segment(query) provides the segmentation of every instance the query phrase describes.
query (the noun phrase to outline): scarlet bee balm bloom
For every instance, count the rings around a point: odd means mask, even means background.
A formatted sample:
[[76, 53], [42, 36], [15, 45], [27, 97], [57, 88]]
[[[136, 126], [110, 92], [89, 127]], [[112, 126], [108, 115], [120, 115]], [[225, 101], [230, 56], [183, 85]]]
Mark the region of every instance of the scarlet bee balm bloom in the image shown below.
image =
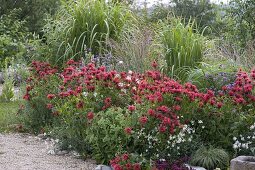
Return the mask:
[[124, 130], [126, 134], [130, 135], [132, 132], [132, 128], [130, 127], [126, 127]]
[[87, 115], [87, 117], [90, 121], [91, 120], [94, 118], [94, 113], [93, 112], [89, 112]]
[[144, 125], [145, 124], [147, 123], [148, 119], [146, 116], [143, 116], [139, 118], [139, 122]]
[[133, 105], [129, 105], [128, 108], [128, 110], [132, 112], [133, 111], [137, 108]]
[[51, 100], [52, 99], [56, 96], [53, 94], [49, 94], [48, 93], [47, 98]]

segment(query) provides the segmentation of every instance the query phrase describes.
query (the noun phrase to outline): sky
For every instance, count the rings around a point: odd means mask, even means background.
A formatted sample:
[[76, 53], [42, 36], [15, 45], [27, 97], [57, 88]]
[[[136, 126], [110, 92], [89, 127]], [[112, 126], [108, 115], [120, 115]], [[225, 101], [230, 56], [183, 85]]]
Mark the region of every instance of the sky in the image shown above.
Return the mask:
[[[146, 1], [147, 1], [148, 5], [147, 3], [148, 7], [149, 7], [153, 5], [153, 4], [162, 1], [160, 2], [166, 3], [170, 1], [171, 0], [135, 0], [138, 4], [142, 4]], [[230, 0], [211, 0], [211, 2], [220, 3], [221, 2], [226, 3]]]

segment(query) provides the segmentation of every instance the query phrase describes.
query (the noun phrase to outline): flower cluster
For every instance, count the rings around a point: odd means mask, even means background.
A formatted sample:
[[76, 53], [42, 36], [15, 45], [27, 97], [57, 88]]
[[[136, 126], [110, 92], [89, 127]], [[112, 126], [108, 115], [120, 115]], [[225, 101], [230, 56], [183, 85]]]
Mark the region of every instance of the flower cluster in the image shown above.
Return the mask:
[[255, 153], [255, 142], [254, 144], [255, 138], [255, 123], [249, 127], [249, 132], [247, 132], [244, 134], [240, 134], [239, 136], [233, 137], [234, 145], [233, 143], [233, 148], [238, 151], [240, 152], [241, 151], [252, 151], [250, 152]]
[[[33, 62], [31, 68], [34, 74], [28, 80], [27, 92], [23, 98], [30, 102], [33, 95], [38, 93], [33, 91], [40, 81], [47, 82], [52, 77], [57, 77], [57, 89], [53, 90], [49, 89], [47, 94], [43, 94], [47, 101], [46, 108], [51, 111], [55, 118], [63, 119], [62, 122], [69, 123], [76, 122], [71, 125], [65, 125], [68, 127], [76, 128], [77, 132], [86, 133], [88, 127], [93, 125], [95, 120], [99, 120], [98, 115], [105, 113], [111, 109], [125, 108], [120, 114], [125, 118], [125, 125], [121, 127], [121, 134], [117, 140], [122, 141], [121, 136], [129, 146], [119, 146], [125, 151], [131, 151], [143, 156], [147, 159], [157, 160], [161, 159], [172, 160], [181, 157], [183, 146], [192, 142], [193, 138], [193, 134], [199, 135], [201, 139], [207, 140], [208, 134], [212, 135], [210, 139], [219, 139], [222, 132], [225, 133], [224, 129], [216, 131], [211, 131], [211, 127], [215, 128], [222, 122], [228, 123], [227, 127], [233, 126], [232, 118], [238, 117], [237, 112], [248, 114], [255, 103], [254, 87], [255, 73], [254, 69], [250, 74], [242, 71], [238, 72], [235, 82], [228, 86], [223, 86], [221, 91], [216, 93], [209, 89], [205, 92], [200, 92], [195, 85], [188, 83], [182, 84], [162, 74], [156, 70], [157, 66], [156, 62], [152, 63], [154, 70], [150, 70], [144, 73], [137, 73], [132, 71], [124, 72], [120, 72], [113, 70], [107, 70], [105, 66], [96, 67], [95, 63], [90, 63], [84, 66], [81, 62], [76, 62], [71, 60], [66, 63], [66, 67], [62, 71], [58, 71], [47, 63]], [[112, 166], [116, 169], [139, 169], [139, 164], [132, 164], [121, 156], [111, 161]], [[242, 142], [242, 136], [239, 141], [235, 140], [234, 148], [246, 148], [250, 146], [249, 142]], [[247, 139], [253, 139], [253, 136], [248, 136]], [[110, 122], [102, 122], [106, 124]]]
[[111, 167], [115, 170], [141, 170], [141, 166], [142, 167], [140, 163], [132, 163], [134, 162], [129, 154], [125, 153], [125, 154], [117, 156], [113, 159], [110, 162]]

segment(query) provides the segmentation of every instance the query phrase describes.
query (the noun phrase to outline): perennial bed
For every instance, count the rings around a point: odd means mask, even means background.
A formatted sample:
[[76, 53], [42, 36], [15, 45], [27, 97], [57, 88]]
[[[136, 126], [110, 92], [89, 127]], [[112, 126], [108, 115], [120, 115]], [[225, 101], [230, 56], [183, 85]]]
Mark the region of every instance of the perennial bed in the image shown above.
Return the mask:
[[[165, 76], [158, 71], [156, 62], [152, 63], [152, 69], [143, 74], [134, 72], [118, 72], [114, 70], [106, 70], [105, 66], [96, 67], [94, 62], [84, 66], [82, 62], [76, 62], [70, 59], [62, 71], [52, 67], [47, 63], [33, 61], [31, 69], [32, 75], [27, 81], [27, 91], [23, 98], [27, 100], [25, 107], [21, 109], [21, 114], [24, 118], [24, 128], [32, 129], [36, 132], [48, 132], [54, 137], [60, 140], [60, 145], [65, 149], [72, 149], [76, 150], [85, 157], [91, 156], [99, 162], [109, 164], [116, 170], [127, 169], [188, 169], [184, 164], [189, 161], [193, 162], [195, 152], [203, 145], [223, 149], [232, 157], [241, 154], [251, 154], [254, 143], [254, 118], [254, 88], [255, 70], [249, 74], [240, 70], [233, 84], [225, 86], [219, 91], [209, 90], [205, 93], [200, 92], [195, 85], [188, 83], [183, 85], [176, 81]], [[211, 169], [218, 167], [223, 169], [229, 166], [229, 160], [219, 160], [212, 163]]]

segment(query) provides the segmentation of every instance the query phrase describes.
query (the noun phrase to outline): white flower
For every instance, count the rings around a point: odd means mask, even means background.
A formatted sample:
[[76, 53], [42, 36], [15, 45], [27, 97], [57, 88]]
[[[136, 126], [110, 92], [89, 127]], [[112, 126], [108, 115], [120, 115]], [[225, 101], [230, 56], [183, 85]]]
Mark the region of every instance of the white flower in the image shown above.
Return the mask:
[[204, 122], [201, 120], [199, 120], [198, 123], [201, 124]]
[[127, 76], [126, 79], [127, 80], [131, 81], [132, 77], [131, 79], [131, 76]]
[[119, 61], [118, 64], [123, 64], [123, 61]]
[[123, 87], [125, 85], [122, 83], [118, 83], [119, 88], [120, 87]]
[[97, 95], [97, 93], [95, 91], [93, 95], [94, 95], [95, 98]]
[[88, 92], [83, 92], [84, 93], [82, 93], [84, 97], [85, 95], [85, 98], [88, 94]]
[[238, 139], [235, 137], [233, 137], [233, 140], [236, 141]]
[[202, 126], [202, 129], [206, 128], [204, 127], [206, 126]]
[[238, 148], [238, 145], [234, 144], [233, 143], [233, 148], [236, 149]]
[[132, 75], [130, 74], [134, 73], [130, 70], [128, 72], [128, 74]]

